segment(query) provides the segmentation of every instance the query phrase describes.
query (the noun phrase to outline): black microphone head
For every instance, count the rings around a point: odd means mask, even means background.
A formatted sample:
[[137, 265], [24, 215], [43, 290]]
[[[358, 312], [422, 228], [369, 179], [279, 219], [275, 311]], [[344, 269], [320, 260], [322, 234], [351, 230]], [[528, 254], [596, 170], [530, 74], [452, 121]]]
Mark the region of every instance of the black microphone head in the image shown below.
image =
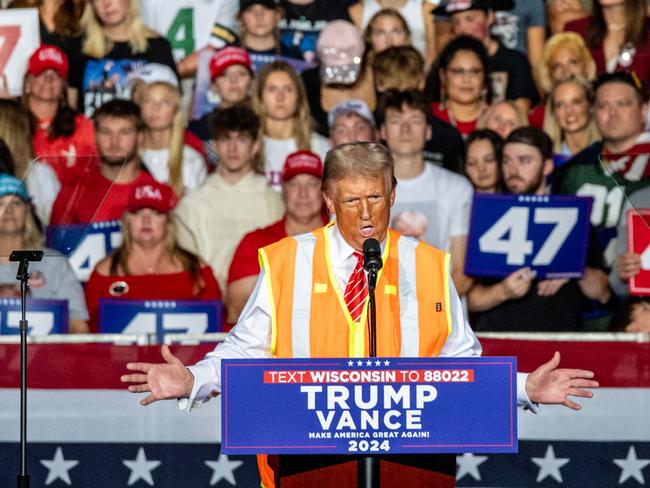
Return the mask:
[[363, 246], [364, 265], [364, 269], [368, 271], [372, 270], [377, 271], [382, 268], [382, 264], [381, 249], [380, 244], [378, 240], [374, 238], [369, 238], [364, 241]]

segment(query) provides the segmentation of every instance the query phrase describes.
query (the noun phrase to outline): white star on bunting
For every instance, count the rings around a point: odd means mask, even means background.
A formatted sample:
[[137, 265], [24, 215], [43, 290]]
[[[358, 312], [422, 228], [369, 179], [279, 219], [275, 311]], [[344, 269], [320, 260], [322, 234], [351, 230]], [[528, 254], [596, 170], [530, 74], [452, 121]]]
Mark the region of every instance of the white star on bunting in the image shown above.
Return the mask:
[[538, 483], [547, 477], [550, 476], [560, 483], [564, 482], [560, 471], [561, 467], [570, 462], [570, 458], [556, 458], [554, 452], [553, 445], [548, 445], [544, 458], [532, 458], [532, 462], [539, 466], [540, 470], [536, 480]]
[[613, 462], [622, 469], [619, 481], [619, 485], [624, 483], [628, 478], [632, 477], [639, 483], [644, 486], [645, 480], [642, 471], [650, 462], [650, 459], [638, 459], [634, 446], [630, 446], [626, 459], [614, 459]]
[[210, 482], [210, 486], [214, 486], [222, 479], [226, 480], [231, 486], [236, 486], [236, 482], [234, 474], [234, 471], [243, 464], [243, 461], [230, 461], [227, 455], [220, 454], [217, 461], [205, 461], [205, 464], [213, 470], [213, 473]]
[[62, 451], [62, 449], [59, 445], [56, 450], [52, 460], [42, 460], [39, 462], [48, 469], [48, 475], [45, 484], [48, 485], [60, 478], [66, 485], [72, 485], [68, 471], [79, 464], [78, 460], [65, 460]]
[[141, 479], [151, 486], [154, 486], [154, 483], [151, 472], [158, 467], [162, 462], [158, 460], [152, 461], [148, 461], [143, 447], [139, 447], [135, 460], [123, 460], [123, 464], [131, 470], [131, 473], [128, 482], [128, 486], [132, 485], [137, 481]]
[[477, 481], [481, 481], [481, 478], [478, 466], [487, 460], [489, 456], [480, 456], [469, 453], [465, 453], [456, 457], [458, 467], [456, 475], [456, 481], [461, 480], [464, 476], [468, 474]]

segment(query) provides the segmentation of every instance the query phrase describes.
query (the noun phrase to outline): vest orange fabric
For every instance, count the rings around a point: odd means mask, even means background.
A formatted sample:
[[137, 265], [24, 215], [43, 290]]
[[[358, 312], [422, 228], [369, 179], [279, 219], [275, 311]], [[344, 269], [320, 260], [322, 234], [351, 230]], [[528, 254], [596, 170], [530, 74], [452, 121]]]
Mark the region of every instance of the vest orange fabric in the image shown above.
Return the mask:
[[[402, 335], [408, 331], [408, 327], [401, 327], [401, 320], [411, 318], [401, 310], [417, 307], [417, 312], [413, 315], [418, 324], [407, 324], [417, 328], [419, 344], [417, 355], [423, 357], [438, 355], [451, 329], [450, 321], [448, 271], [449, 259], [447, 254], [421, 242], [413, 245], [415, 257], [415, 277], [400, 276], [399, 249], [401, 239], [409, 239], [390, 229], [383, 258], [384, 264], [378, 278], [375, 295], [377, 307], [377, 355], [383, 357], [400, 357]], [[360, 321], [354, 324], [347, 310], [341, 289], [331, 271], [327, 246], [327, 226], [312, 232], [315, 239], [312, 258], [311, 309], [297, 312], [309, 314], [309, 357], [363, 357], [368, 355], [367, 302]], [[296, 255], [300, 243], [293, 237], [288, 237], [260, 250], [261, 261], [266, 273], [266, 282], [272, 303], [273, 327], [272, 350], [274, 356], [281, 358], [293, 357], [292, 330], [294, 322], [294, 283], [296, 279]], [[400, 278], [406, 278], [406, 283], [400, 283]], [[401, 305], [400, 298], [407, 301]]]
[[[360, 321], [355, 323], [348, 312], [341, 289], [333, 274], [329, 261], [329, 229], [332, 223], [306, 236], [288, 237], [261, 249], [259, 253], [271, 305], [272, 333], [272, 354], [279, 358], [295, 357], [294, 330], [298, 323], [308, 327], [308, 346], [301, 357], [363, 357], [368, 355], [369, 343], [367, 322], [368, 304], [367, 299]], [[379, 274], [375, 294], [377, 313], [377, 357], [398, 357], [402, 355], [405, 340], [411, 344], [410, 355], [422, 357], [437, 356], [451, 331], [451, 318], [449, 288], [449, 255], [425, 243], [416, 241], [389, 229], [383, 256], [383, 266]], [[259, 455], [258, 460], [263, 488], [275, 487], [273, 471], [268, 464], [266, 455]], [[295, 293], [307, 292], [307, 286], [311, 287], [310, 310], [303, 310], [293, 304]], [[309, 283], [302, 283], [296, 273], [308, 265], [312, 275]], [[297, 265], [297, 258], [301, 259], [303, 268]]]

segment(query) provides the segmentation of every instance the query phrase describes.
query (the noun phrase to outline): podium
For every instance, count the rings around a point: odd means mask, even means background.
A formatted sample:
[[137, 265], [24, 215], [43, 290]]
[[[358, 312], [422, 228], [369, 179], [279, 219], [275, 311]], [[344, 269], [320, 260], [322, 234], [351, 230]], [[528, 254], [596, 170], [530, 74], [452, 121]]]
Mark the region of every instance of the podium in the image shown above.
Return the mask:
[[456, 453], [517, 453], [516, 406], [516, 358], [487, 358], [359, 358], [222, 360], [222, 454], [258, 454], [259, 470], [275, 481], [275, 486], [285, 488], [311, 486], [339, 488], [357, 486], [362, 488], [455, 487]]

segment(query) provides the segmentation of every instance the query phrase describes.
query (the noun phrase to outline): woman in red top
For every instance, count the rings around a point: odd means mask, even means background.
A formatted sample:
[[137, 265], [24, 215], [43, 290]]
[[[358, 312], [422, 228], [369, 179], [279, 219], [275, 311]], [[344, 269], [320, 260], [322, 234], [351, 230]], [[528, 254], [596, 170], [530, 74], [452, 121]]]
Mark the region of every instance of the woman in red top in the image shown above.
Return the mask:
[[138, 186], [134, 189], [123, 217], [122, 228], [123, 243], [114, 253], [97, 264], [86, 286], [86, 298], [91, 322], [89, 330], [96, 332], [98, 325], [99, 298], [120, 298], [136, 300], [209, 300], [221, 300], [221, 292], [210, 267], [204, 263], [196, 256], [180, 248], [177, 243], [174, 223], [169, 214], [177, 200], [171, 187], [154, 182]]
[[50, 45], [41, 45], [29, 58], [23, 97], [23, 104], [29, 111], [32, 117], [33, 133], [32, 142], [35, 156], [51, 166], [55, 171], [59, 181], [64, 182], [72, 172], [81, 170], [97, 155], [92, 122], [81, 114], [76, 114], [67, 103], [67, 82], [69, 66], [67, 56], [60, 48]]
[[583, 36], [595, 61], [598, 74], [617, 71], [633, 71], [640, 78], [644, 85], [650, 84], [650, 25], [646, 12], [646, 0], [594, 0], [591, 16], [566, 23], [565, 30], [575, 32]]
[[486, 108], [489, 100], [488, 68], [488, 56], [484, 46], [480, 41], [468, 36], [459, 36], [447, 44], [439, 56], [437, 64], [440, 82], [441, 102], [435, 102], [432, 106], [432, 112], [435, 117], [455, 127], [465, 139], [476, 128], [478, 119]]

